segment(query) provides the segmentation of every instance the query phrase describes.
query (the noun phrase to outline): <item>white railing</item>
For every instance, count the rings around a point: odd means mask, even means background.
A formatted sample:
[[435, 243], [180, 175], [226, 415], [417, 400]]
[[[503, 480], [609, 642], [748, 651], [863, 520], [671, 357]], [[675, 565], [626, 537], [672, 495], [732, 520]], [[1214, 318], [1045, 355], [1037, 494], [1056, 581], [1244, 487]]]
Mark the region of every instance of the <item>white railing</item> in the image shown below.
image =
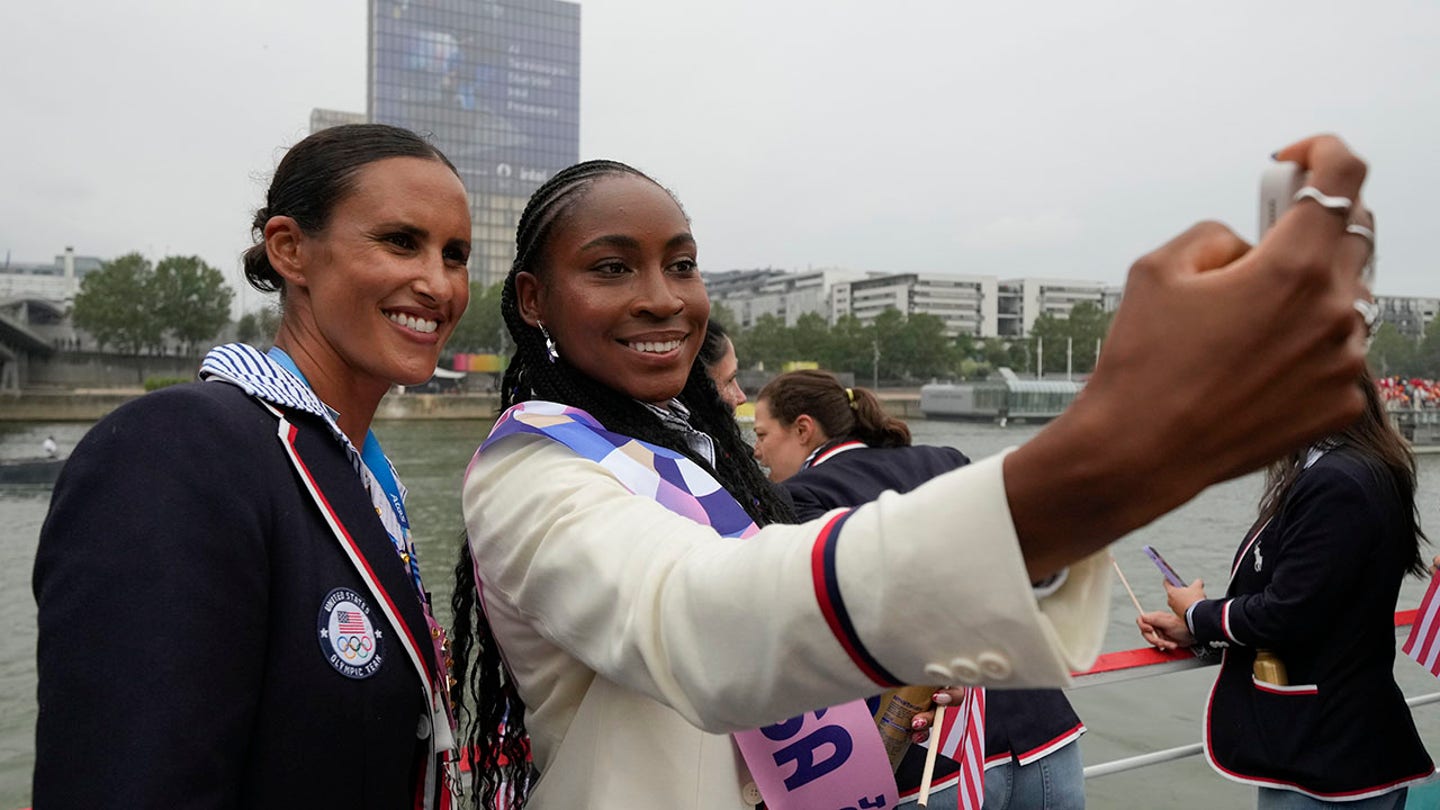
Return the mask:
[[[1149, 647], [1102, 655], [1091, 669], [1073, 675], [1073, 688], [1084, 688], [1164, 675], [1176, 672], [1218, 665], [1221, 659], [1217, 652], [1209, 651], [1198, 654], [1190, 650], [1163, 652]], [[1204, 745], [1198, 742], [1086, 766], [1083, 771], [1085, 780], [1178, 760], [1202, 754]], [[1440, 692], [1408, 697], [1405, 703], [1412, 708], [1440, 702]], [[1408, 629], [1414, 618], [1414, 609], [1395, 613], [1395, 623], [1397, 634]]]

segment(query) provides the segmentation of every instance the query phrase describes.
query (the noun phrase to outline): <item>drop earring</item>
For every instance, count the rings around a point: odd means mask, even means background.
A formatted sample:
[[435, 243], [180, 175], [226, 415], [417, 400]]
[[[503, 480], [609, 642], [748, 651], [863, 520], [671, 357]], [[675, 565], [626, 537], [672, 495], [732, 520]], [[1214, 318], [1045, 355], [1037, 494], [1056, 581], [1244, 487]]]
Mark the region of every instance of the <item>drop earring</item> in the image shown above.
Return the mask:
[[559, 354], [556, 345], [548, 331], [544, 326], [542, 322], [537, 321], [537, 325], [541, 332], [545, 342], [546, 352], [550, 362], [553, 364], [559, 359]]

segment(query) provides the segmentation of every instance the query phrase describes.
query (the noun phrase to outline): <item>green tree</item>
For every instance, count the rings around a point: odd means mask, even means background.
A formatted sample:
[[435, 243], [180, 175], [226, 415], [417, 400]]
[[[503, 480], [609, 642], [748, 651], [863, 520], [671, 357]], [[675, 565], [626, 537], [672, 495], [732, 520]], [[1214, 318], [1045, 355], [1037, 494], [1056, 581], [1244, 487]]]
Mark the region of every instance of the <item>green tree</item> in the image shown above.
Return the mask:
[[898, 337], [898, 343], [902, 360], [897, 365], [906, 379], [921, 379], [950, 376], [958, 366], [959, 354], [952, 340], [945, 335], [945, 323], [939, 316], [919, 312], [905, 319]]
[[1013, 351], [1016, 347], [1013, 343], [1004, 341], [997, 338], [993, 338], [986, 341], [982, 356], [983, 361], [993, 368], [1006, 367], [1023, 370], [1023, 351], [1021, 355], [1022, 360], [1021, 364], [1016, 364]]
[[824, 317], [816, 313], [805, 313], [798, 318], [795, 326], [791, 328], [790, 348], [793, 360], [813, 361], [825, 366], [825, 357], [828, 353], [828, 347], [831, 342], [830, 329]]
[[[1067, 367], [1067, 350], [1071, 352], [1069, 367], [1075, 373], [1080, 374], [1092, 372], [1096, 361], [1096, 347], [1108, 331], [1110, 315], [1093, 302], [1082, 302], [1075, 305], [1065, 319], [1046, 312], [1038, 316], [1031, 330], [1032, 346], [1043, 346], [1043, 370], [1047, 373], [1063, 372]], [[1037, 367], [1041, 365], [1038, 354], [1036, 360]]]
[[244, 314], [237, 322], [236, 331], [237, 340], [262, 349], [268, 348], [278, 332], [280, 317], [279, 309], [273, 305], [267, 305], [258, 310]]
[[857, 379], [868, 379], [871, 372], [873, 352], [873, 330], [862, 323], [860, 319], [851, 313], [840, 317], [830, 329], [826, 349], [821, 358], [822, 365], [828, 369], [837, 372], [854, 374]]
[[731, 310], [723, 304], [718, 302], [712, 302], [710, 316], [710, 320], [719, 322], [726, 330], [728, 334], [734, 334], [740, 331], [739, 321]]
[[1404, 371], [1398, 372], [1407, 376], [1432, 378], [1440, 377], [1440, 317], [1429, 324], [1410, 364], [1408, 373]]
[[752, 327], [739, 335], [736, 344], [737, 355], [747, 367], [757, 367], [763, 364], [765, 369], [777, 372], [785, 361], [794, 359], [790, 331], [781, 319], [771, 314], [761, 315]]
[[1417, 376], [1417, 358], [1420, 348], [1414, 340], [1404, 335], [1391, 323], [1383, 323], [1377, 331], [1369, 348], [1367, 359], [1374, 374], [1378, 376]]
[[139, 253], [131, 253], [102, 264], [100, 269], [90, 273], [82, 280], [74, 302], [73, 319], [76, 326], [90, 333], [103, 349], [112, 346], [128, 354], [139, 354], [142, 349], [158, 345], [164, 330], [164, 324], [156, 315], [151, 288], [155, 273], [151, 263]]
[[[905, 376], [907, 347], [904, 333], [905, 317], [897, 308], [889, 307], [876, 316], [870, 327], [872, 343], [872, 349], [863, 375], [857, 374], [857, 378], [866, 380], [868, 385], [878, 385], [881, 379], [893, 379]], [[878, 349], [878, 360], [875, 355]]]
[[488, 352], [503, 353], [509, 348], [509, 336], [500, 309], [500, 302], [503, 284], [499, 283], [486, 287], [478, 282], [471, 282], [469, 303], [465, 313], [456, 327], [447, 344], [448, 349], [455, 352]]
[[214, 337], [227, 322], [234, 292], [225, 282], [223, 274], [196, 256], [163, 258], [155, 267], [149, 283], [149, 293], [155, 317], [188, 351], [193, 351], [197, 345]]

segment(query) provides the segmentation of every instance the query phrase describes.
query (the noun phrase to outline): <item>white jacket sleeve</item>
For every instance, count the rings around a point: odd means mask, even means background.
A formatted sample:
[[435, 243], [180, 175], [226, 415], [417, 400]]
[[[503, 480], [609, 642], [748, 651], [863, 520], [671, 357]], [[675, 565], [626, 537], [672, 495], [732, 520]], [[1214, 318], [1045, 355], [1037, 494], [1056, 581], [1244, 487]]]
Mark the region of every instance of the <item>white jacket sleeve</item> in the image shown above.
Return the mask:
[[1086, 666], [1099, 651], [1108, 611], [1108, 568], [1096, 557], [1072, 565], [1067, 583], [1038, 605], [1031, 590], [1008, 510], [999, 456], [951, 472], [906, 495], [889, 495], [851, 512], [837, 511], [805, 525], [772, 526], [745, 540], [728, 539], [625, 488], [604, 468], [543, 437], [518, 435], [499, 441], [474, 460], [462, 490], [466, 523], [490, 622], [524, 691], [575, 679], [566, 669], [582, 667], [672, 707], [692, 723], [711, 732], [751, 728], [874, 693], [893, 682], [1051, 688], [1068, 684], [1068, 669]]

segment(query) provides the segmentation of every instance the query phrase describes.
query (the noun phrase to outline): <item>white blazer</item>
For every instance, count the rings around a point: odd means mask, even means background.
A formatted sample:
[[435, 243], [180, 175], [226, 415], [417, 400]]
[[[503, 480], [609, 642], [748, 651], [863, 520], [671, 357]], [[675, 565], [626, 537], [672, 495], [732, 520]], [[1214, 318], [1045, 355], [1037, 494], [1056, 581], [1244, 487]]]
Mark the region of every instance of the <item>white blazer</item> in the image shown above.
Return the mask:
[[[676, 810], [746, 810], [760, 799], [727, 732], [768, 725], [798, 714], [879, 693], [878, 671], [906, 683], [1025, 688], [1066, 686], [1070, 670], [1088, 667], [1100, 650], [1109, 609], [1109, 570], [1103, 552], [1075, 564], [1061, 590], [1036, 603], [1010, 518], [1000, 456], [950, 472], [903, 496], [890, 493], [850, 514], [839, 531], [824, 531], [837, 512], [809, 524], [769, 526], [747, 540], [728, 539], [627, 489], [605, 468], [544, 437], [520, 434], [505, 438], [478, 455], [464, 481], [463, 506], [486, 614], [525, 703], [539, 781], [528, 806], [535, 810], [601, 808]], [[835, 597], [823, 597], [815, 582], [828, 548]]]

